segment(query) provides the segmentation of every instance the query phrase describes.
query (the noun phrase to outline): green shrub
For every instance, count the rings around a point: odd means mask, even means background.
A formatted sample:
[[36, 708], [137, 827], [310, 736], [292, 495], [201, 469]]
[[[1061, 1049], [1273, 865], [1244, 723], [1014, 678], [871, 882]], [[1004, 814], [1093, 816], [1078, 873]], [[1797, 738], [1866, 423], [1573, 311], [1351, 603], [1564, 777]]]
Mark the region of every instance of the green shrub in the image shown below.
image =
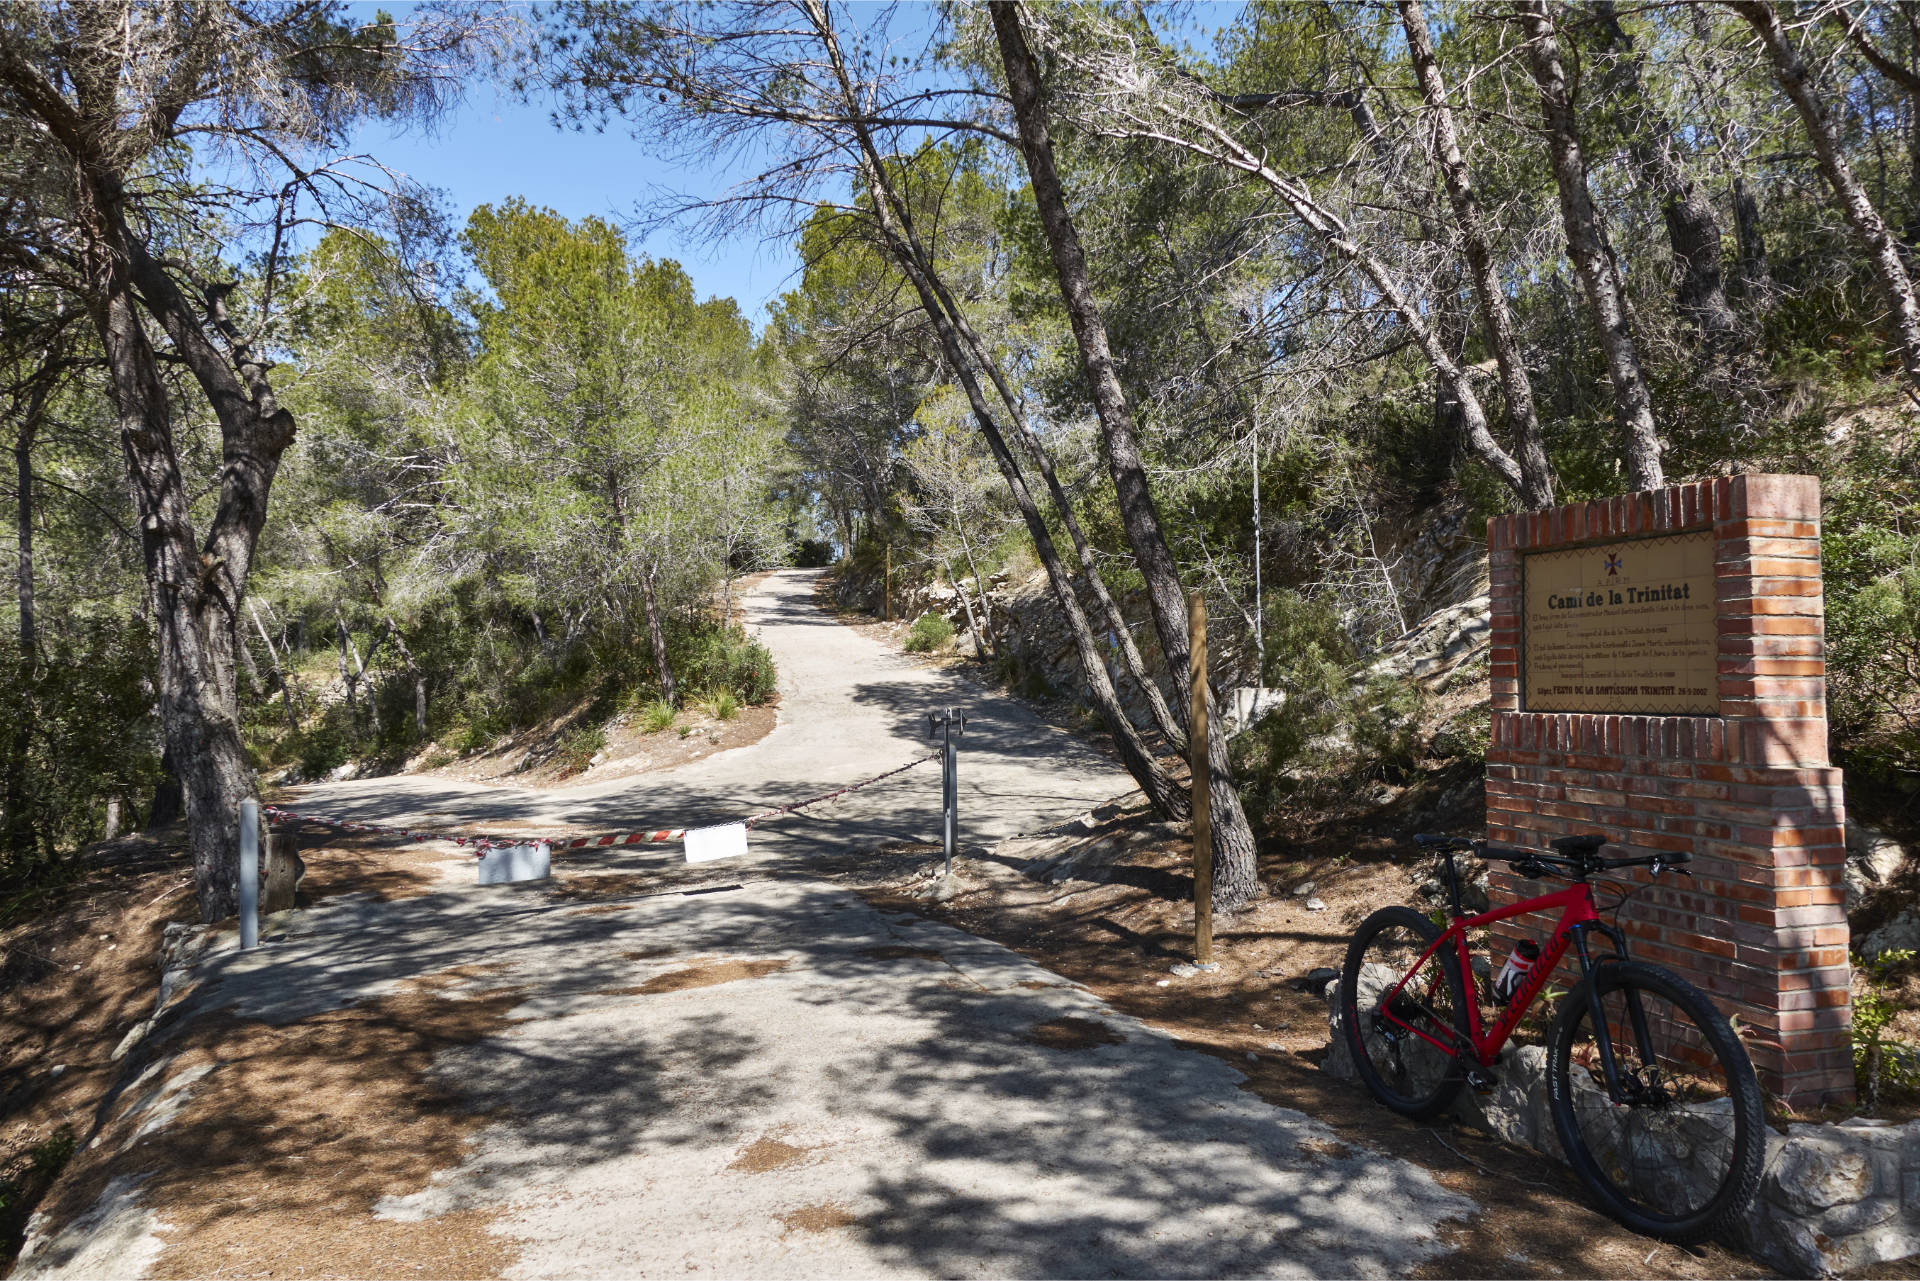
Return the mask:
[[444, 740], [447, 746], [459, 756], [467, 756], [486, 750], [499, 736], [499, 728], [487, 719], [463, 719], [458, 721]]
[[1019, 696], [1038, 701], [1048, 698], [1055, 692], [1043, 673], [1037, 667], [1029, 666], [1010, 650], [1004, 649], [997, 654], [994, 666], [995, 679]]
[[1383, 676], [1370, 680], [1363, 688], [1343, 700], [1350, 716], [1352, 749], [1367, 769], [1393, 781], [1400, 781], [1413, 769], [1421, 748], [1420, 725], [1425, 699], [1421, 689], [1407, 681]]
[[604, 748], [606, 741], [604, 727], [596, 724], [577, 727], [563, 737], [555, 753], [555, 759], [560, 765], [563, 776], [584, 772], [590, 765], [592, 758]]
[[1871, 964], [1853, 956], [1853, 964], [1864, 980], [1864, 991], [1854, 997], [1851, 1026], [1852, 1052], [1858, 1092], [1862, 1101], [1870, 1108], [1878, 1103], [1883, 1086], [1905, 1093], [1920, 1090], [1920, 1052], [1911, 1044], [1887, 1034], [1900, 1009], [1892, 995], [1889, 981], [1892, 970], [1913, 960], [1915, 952], [1903, 949], [1883, 951]]
[[1441, 760], [1483, 764], [1490, 741], [1490, 706], [1484, 703], [1478, 703], [1464, 709], [1437, 729], [1428, 745], [1428, 753]]
[[746, 641], [733, 652], [728, 688], [743, 702], [752, 705], [763, 705], [774, 696], [778, 687], [777, 671], [770, 651], [756, 641]]
[[342, 703], [328, 708], [316, 723], [304, 727], [292, 745], [296, 754], [299, 772], [304, 779], [321, 779], [352, 758], [352, 726], [348, 723], [350, 714]]
[[687, 639], [676, 669], [685, 689], [712, 694], [727, 690], [742, 703], [760, 705], [772, 697], [777, 688], [777, 673], [770, 652], [737, 627], [712, 628]]
[[[1413, 769], [1421, 751], [1420, 727], [1426, 697], [1417, 686], [1398, 678], [1378, 677], [1356, 684], [1355, 669], [1363, 660], [1355, 654], [1333, 607], [1284, 591], [1269, 603], [1266, 683], [1286, 690], [1287, 702], [1281, 713], [1267, 716], [1233, 741], [1230, 749], [1247, 807], [1268, 820], [1287, 808], [1308, 805], [1332, 806], [1352, 797], [1357, 784], [1382, 779], [1401, 781]], [[1463, 755], [1485, 750], [1471, 725], [1462, 725], [1457, 745]]]
[[75, 1149], [75, 1137], [70, 1127], [63, 1124], [51, 1137], [29, 1147], [6, 1162], [0, 1176], [0, 1266], [10, 1262], [21, 1246], [27, 1223], [34, 1210], [69, 1161]]
[[661, 699], [657, 699], [644, 706], [639, 715], [639, 720], [642, 731], [646, 733], [655, 733], [669, 728], [674, 722], [677, 713], [673, 705]]
[[943, 647], [953, 640], [954, 630], [950, 622], [943, 616], [936, 614], [926, 614], [915, 620], [905, 641], [905, 649], [909, 652], [921, 653], [930, 652]]
[[709, 701], [710, 712], [717, 720], [728, 721], [737, 716], [740, 706], [739, 701], [731, 691], [722, 689], [713, 695]]
[[1876, 775], [1909, 775], [1920, 767], [1920, 522], [1920, 478], [1915, 477], [1916, 456], [1897, 457], [1876, 445], [1861, 445], [1840, 474], [1828, 481], [1822, 552], [1826, 602], [1830, 715], [1837, 746], [1842, 749], [1847, 767]]
[[62, 629], [43, 632], [36, 673], [21, 681], [18, 649], [0, 639], [0, 744], [8, 755], [22, 748], [25, 786], [15, 813], [0, 814], [0, 830], [11, 849], [0, 873], [9, 879], [47, 876], [59, 856], [99, 836], [108, 796], [117, 795], [130, 802], [150, 795], [158, 776], [159, 732], [150, 685], [152, 642], [144, 622], [106, 617], [67, 621]]

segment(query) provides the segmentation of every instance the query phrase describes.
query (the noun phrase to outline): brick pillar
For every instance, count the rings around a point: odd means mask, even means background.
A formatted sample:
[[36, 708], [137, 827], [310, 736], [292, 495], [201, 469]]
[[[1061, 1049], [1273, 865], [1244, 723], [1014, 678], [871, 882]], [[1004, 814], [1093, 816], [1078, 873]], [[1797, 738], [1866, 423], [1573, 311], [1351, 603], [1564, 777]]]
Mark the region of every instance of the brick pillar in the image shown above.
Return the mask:
[[[1819, 488], [1814, 476], [1742, 475], [1494, 519], [1488, 530], [1492, 587], [1492, 731], [1487, 770], [1488, 833], [1493, 840], [1538, 846], [1559, 835], [1601, 830], [1621, 853], [1691, 851], [1693, 879], [1665, 877], [1630, 901], [1619, 918], [1637, 957], [1680, 971], [1740, 1019], [1764, 1087], [1799, 1108], [1851, 1096], [1848, 928], [1843, 909], [1843, 783], [1827, 756]], [[1655, 715], [1528, 710], [1524, 705], [1523, 577], [1527, 555], [1552, 550], [1605, 546], [1711, 529], [1716, 590], [1718, 714]], [[1496, 864], [1491, 880], [1496, 905], [1541, 892]], [[1521, 931], [1542, 939], [1551, 924], [1529, 918]]]

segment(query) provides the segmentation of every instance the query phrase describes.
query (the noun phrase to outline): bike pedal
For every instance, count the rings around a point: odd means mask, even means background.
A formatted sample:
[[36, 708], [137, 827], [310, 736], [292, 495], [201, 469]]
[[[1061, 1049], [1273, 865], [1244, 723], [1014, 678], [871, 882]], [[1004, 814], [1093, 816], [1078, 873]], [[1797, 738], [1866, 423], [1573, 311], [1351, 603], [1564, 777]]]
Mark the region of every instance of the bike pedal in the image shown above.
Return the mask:
[[1498, 1079], [1490, 1072], [1478, 1067], [1469, 1068], [1466, 1074], [1467, 1083], [1477, 1095], [1486, 1096], [1494, 1092], [1498, 1085]]

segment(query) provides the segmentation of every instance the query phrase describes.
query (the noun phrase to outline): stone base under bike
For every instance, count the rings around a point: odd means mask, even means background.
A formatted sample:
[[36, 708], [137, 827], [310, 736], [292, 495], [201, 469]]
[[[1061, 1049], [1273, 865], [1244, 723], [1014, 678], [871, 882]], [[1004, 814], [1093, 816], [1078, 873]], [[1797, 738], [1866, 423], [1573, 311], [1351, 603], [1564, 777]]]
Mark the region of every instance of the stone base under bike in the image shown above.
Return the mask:
[[[1768, 1130], [1765, 1174], [1745, 1214], [1736, 1244], [1791, 1275], [1828, 1275], [1920, 1255], [1920, 1120], [1901, 1125], [1794, 1124], [1786, 1135]], [[1509, 1046], [1492, 1069], [1473, 1069], [1492, 1085], [1484, 1091], [1473, 1076], [1455, 1106], [1455, 1116], [1504, 1140], [1560, 1160], [1547, 1094], [1545, 1051], [1541, 1046]], [[1357, 1080], [1338, 1022], [1338, 983], [1327, 985], [1330, 1043], [1322, 1069], [1344, 1080]]]

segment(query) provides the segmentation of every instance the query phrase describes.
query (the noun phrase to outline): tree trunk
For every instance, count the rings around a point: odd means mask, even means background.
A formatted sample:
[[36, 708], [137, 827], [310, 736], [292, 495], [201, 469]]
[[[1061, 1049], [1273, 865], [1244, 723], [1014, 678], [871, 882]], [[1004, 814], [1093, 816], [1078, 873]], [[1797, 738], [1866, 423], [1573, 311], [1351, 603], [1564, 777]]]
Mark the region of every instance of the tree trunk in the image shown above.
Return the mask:
[[29, 663], [37, 652], [37, 625], [35, 601], [32, 456], [49, 388], [45, 379], [40, 379], [32, 391], [17, 430], [13, 449], [16, 472], [16, 598], [18, 610], [18, 638], [22, 663]]
[[[364, 677], [364, 666], [343, 616], [336, 604], [334, 610], [336, 621], [336, 644], [339, 666], [350, 712], [357, 721], [359, 715], [357, 699]], [[351, 667], [348, 661], [351, 654]]]
[[1757, 311], [1764, 312], [1773, 306], [1775, 292], [1758, 205], [1742, 176], [1736, 174], [1730, 183], [1736, 233], [1736, 279], [1746, 304]]
[[869, 179], [879, 196], [874, 203], [896, 259], [916, 289], [940, 339], [944, 357], [968, 397], [970, 407], [1027, 528], [1072, 635], [1092, 703], [1108, 729], [1125, 766], [1157, 811], [1175, 819], [1186, 813], [1185, 795], [1148, 749], [1121, 704], [1058, 549], [993, 416], [961, 345], [961, 340], [929, 282], [924, 257], [918, 247], [901, 239], [894, 225], [893, 193], [884, 176], [872, 178], [879, 166], [869, 158]]
[[1664, 485], [1661, 449], [1650, 398], [1630, 330], [1625, 297], [1589, 192], [1573, 109], [1546, 0], [1525, 0], [1517, 8], [1527, 39], [1527, 53], [1539, 95], [1571, 259], [1585, 292], [1608, 369], [1616, 416], [1623, 433], [1622, 452], [1632, 490], [1648, 490]]
[[37, 809], [33, 799], [31, 754], [35, 721], [34, 702], [38, 651], [35, 600], [32, 455], [51, 384], [42, 376], [31, 389], [16, 434], [13, 452], [16, 469], [16, 591], [19, 651], [15, 671], [15, 689], [21, 702], [12, 710], [16, 718], [9, 734], [4, 782], [0, 787], [0, 807], [4, 807], [4, 847], [16, 864], [31, 860], [35, 848]]
[[265, 683], [261, 676], [256, 662], [251, 653], [250, 646], [242, 639], [235, 646], [236, 652], [242, 661], [242, 665], [247, 674], [250, 688], [257, 699], [266, 693]]
[[[1505, 291], [1498, 278], [1483, 213], [1474, 192], [1447, 92], [1420, 0], [1399, 0], [1399, 9], [1417, 79], [1432, 120], [1434, 149], [1460, 237], [1485, 338], [1494, 356], [1508, 416], [1513, 452], [1522, 477], [1520, 496], [1526, 508], [1538, 509], [1553, 505], [1557, 478], [1544, 450], [1544, 439]], [[1441, 382], [1452, 404], [1459, 405], [1459, 396]]]
[[386, 620], [389, 635], [400, 657], [413, 689], [416, 739], [424, 739], [427, 734], [427, 692], [425, 679], [418, 667], [394, 619], [390, 615]]
[[1903, 369], [1912, 393], [1920, 393], [1920, 309], [1897, 243], [1850, 166], [1837, 131], [1817, 93], [1816, 87], [1772, 4], [1765, 0], [1731, 0], [1730, 7], [1754, 28], [1768, 51], [1774, 76], [1795, 107], [1811, 140], [1819, 166], [1830, 187], [1835, 207], [1848, 222], [1877, 279], [1887, 305]]
[[249, 610], [256, 629], [265, 646], [277, 680], [290, 733], [295, 734], [299, 732], [299, 720], [292, 697], [290, 675], [281, 662], [277, 651], [257, 611], [250, 602]]
[[[981, 572], [970, 540], [961, 533], [961, 545], [978, 598], [982, 631], [976, 634], [976, 654], [983, 659], [990, 653], [997, 658], [999, 651], [998, 641], [994, 636], [992, 606], [987, 579]], [[956, 590], [960, 590], [956, 582]]]
[[1623, 95], [1629, 104], [1627, 142], [1638, 167], [1649, 176], [1660, 201], [1676, 271], [1675, 296], [1678, 313], [1695, 327], [1711, 353], [1724, 354], [1738, 341], [1738, 322], [1725, 290], [1722, 269], [1721, 228], [1710, 197], [1688, 173], [1677, 152], [1678, 142], [1673, 125], [1648, 97], [1643, 82], [1644, 59], [1621, 24], [1613, 0], [1596, 0], [1593, 10], [1610, 50], [1619, 58]]
[[[1056, 170], [1037, 70], [1021, 29], [1018, 8], [1011, 0], [993, 0], [990, 9], [1037, 206], [1102, 430], [1122, 523], [1146, 583], [1163, 654], [1176, 681], [1187, 684], [1190, 661], [1186, 594], [1162, 532], [1130, 411], [1113, 364], [1103, 320], [1098, 311], [1084, 257]], [[1224, 736], [1217, 724], [1210, 724], [1206, 749], [1211, 775], [1210, 800], [1214, 826], [1214, 902], [1229, 909], [1247, 902], [1258, 889], [1255, 841], [1236, 788]]]
[[[1433, 321], [1439, 338], [1450, 359], [1457, 365], [1464, 363], [1469, 328], [1468, 314], [1458, 303], [1457, 291], [1459, 282], [1457, 274], [1451, 270], [1443, 272], [1436, 284]], [[1450, 443], [1458, 441], [1464, 435], [1466, 419], [1464, 407], [1447, 382], [1436, 372], [1433, 376], [1433, 425], [1436, 436]]]
[[649, 563], [640, 577], [644, 613], [659, 681], [662, 701], [674, 706], [678, 706], [678, 694], [657, 603], [654, 582], [657, 565]]
[[977, 658], [983, 660], [987, 657], [980, 621], [976, 616], [971, 599], [966, 590], [960, 586], [954, 573], [949, 558], [942, 556], [941, 562], [949, 580], [960, 599], [967, 621], [968, 629], [974, 640]]
[[195, 547], [188, 499], [174, 453], [169, 399], [130, 291], [109, 266], [109, 280], [96, 318], [106, 358], [135, 508], [139, 514], [149, 611], [157, 642], [156, 683], [167, 747], [188, 820], [197, 901], [204, 921], [217, 921], [234, 914], [237, 888], [239, 802], [254, 795], [252, 774], [241, 743], [232, 670], [230, 608], [238, 600], [220, 589], [234, 585], [233, 568]]
[[[1029, 532], [1073, 638], [1093, 705], [1112, 735], [1123, 764], [1157, 811], [1174, 819], [1187, 813], [1186, 798], [1142, 741], [1137, 730], [1121, 706], [1087, 620], [1050, 533], [988, 405], [959, 332], [932, 281], [931, 259], [909, 226], [902, 225], [899, 211], [906, 207], [893, 186], [883, 160], [863, 124], [853, 124], [862, 154], [862, 167], [873, 196], [874, 213], [887, 250], [912, 285], [941, 345], [943, 359], [968, 398], [969, 406]], [[808, 0], [806, 9], [827, 50], [843, 96], [856, 100], [828, 14], [818, 0]]]
[[1053, 506], [1071, 540], [1082, 569], [1082, 576], [1115, 638], [1126, 671], [1146, 701], [1155, 725], [1176, 751], [1186, 750], [1185, 726], [1175, 717], [1148, 671], [1125, 618], [1105, 584], [1095, 556], [1070, 501], [1058, 481], [1052, 459], [1028, 421], [997, 362], [987, 352], [939, 276], [929, 270], [929, 278], [978, 363], [988, 373], [1009, 416], [1025, 446], [1025, 452], [1040, 472]]
[[[237, 618], [277, 464], [293, 437], [293, 417], [277, 405], [263, 361], [226, 320], [223, 289], [208, 290], [204, 321], [125, 225], [121, 189], [108, 161], [80, 157], [76, 215], [89, 311], [101, 339], [133, 504], [139, 517], [148, 614], [156, 631], [156, 690], [167, 750], [177, 774], [189, 824], [197, 902], [203, 919], [211, 923], [234, 913], [237, 888], [239, 803], [255, 793], [241, 737], [233, 676]], [[176, 357], [191, 371], [220, 424], [223, 454], [215, 513], [203, 544], [196, 546], [191, 506], [175, 450], [170, 395], [139, 312], [142, 305], [163, 325]], [[208, 325], [222, 332], [224, 353], [205, 332]]]

